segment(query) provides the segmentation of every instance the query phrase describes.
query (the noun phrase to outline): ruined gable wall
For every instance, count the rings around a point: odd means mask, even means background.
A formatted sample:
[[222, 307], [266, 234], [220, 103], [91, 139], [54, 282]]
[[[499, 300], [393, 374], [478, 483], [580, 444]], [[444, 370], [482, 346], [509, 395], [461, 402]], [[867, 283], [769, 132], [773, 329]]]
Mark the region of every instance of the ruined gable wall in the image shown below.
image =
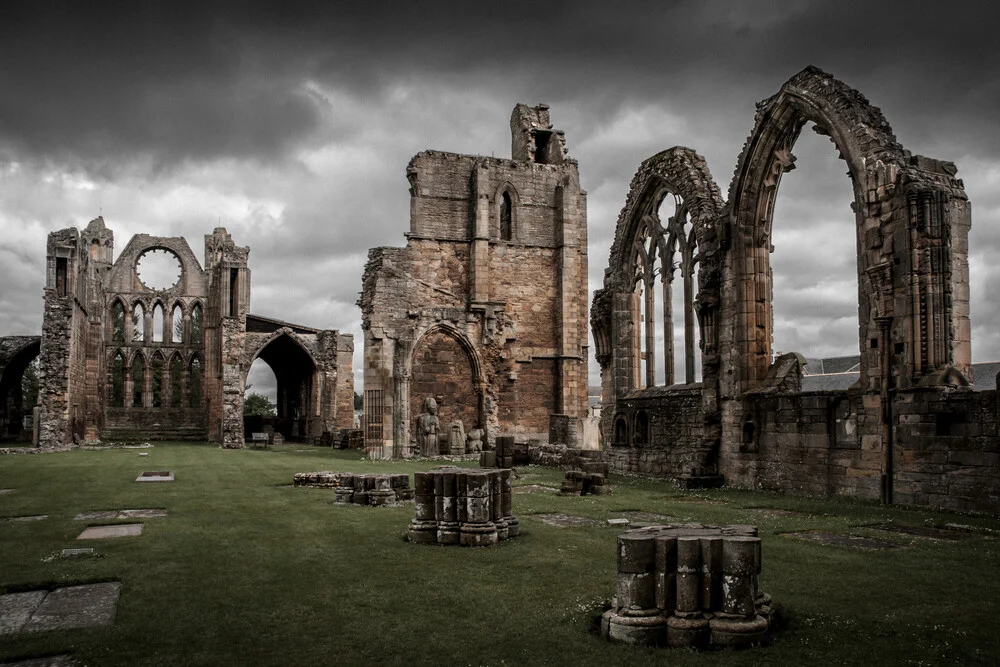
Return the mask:
[[[618, 400], [613, 411], [615, 420], [623, 419], [626, 425], [624, 441], [618, 441], [613, 423], [605, 449], [611, 469], [617, 472], [640, 475], [674, 477], [680, 475], [703, 475], [710, 462], [706, 461], [703, 444], [702, 388], [694, 384], [671, 387], [658, 387], [634, 391]], [[637, 417], [645, 416], [648, 427], [647, 438], [636, 431]]]

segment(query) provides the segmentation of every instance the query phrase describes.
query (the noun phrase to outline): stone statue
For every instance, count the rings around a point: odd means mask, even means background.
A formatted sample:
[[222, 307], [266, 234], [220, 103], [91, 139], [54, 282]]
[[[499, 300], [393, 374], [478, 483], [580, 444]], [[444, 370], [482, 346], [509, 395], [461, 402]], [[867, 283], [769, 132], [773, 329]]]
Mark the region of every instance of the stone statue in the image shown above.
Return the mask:
[[439, 454], [439, 431], [440, 423], [437, 414], [437, 405], [434, 397], [427, 397], [424, 402], [424, 412], [418, 417], [417, 426], [417, 442], [420, 454], [424, 456], [435, 456]]
[[483, 429], [476, 428], [469, 431], [468, 435], [467, 450], [466, 448], [467, 453], [479, 453], [483, 451], [483, 443], [482, 441], [484, 433]]
[[459, 420], [455, 420], [449, 424], [448, 443], [448, 454], [455, 456], [460, 456], [465, 454], [466, 442], [466, 436], [463, 423]]

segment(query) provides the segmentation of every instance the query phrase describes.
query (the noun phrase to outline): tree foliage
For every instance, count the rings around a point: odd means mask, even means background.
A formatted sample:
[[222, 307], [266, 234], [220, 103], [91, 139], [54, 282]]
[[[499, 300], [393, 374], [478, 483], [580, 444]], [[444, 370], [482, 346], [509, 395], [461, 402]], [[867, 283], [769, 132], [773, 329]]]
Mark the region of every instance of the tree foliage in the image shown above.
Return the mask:
[[357, 392], [354, 392], [354, 409], [359, 410], [363, 409], [363, 399], [362, 395]]
[[272, 417], [276, 416], [276, 406], [266, 395], [255, 392], [251, 392], [246, 395], [244, 399], [243, 412], [244, 416], [251, 416]]
[[25, 409], [29, 411], [36, 405], [37, 401], [39, 385], [38, 369], [39, 365], [37, 357], [25, 369], [21, 379], [22, 405]]

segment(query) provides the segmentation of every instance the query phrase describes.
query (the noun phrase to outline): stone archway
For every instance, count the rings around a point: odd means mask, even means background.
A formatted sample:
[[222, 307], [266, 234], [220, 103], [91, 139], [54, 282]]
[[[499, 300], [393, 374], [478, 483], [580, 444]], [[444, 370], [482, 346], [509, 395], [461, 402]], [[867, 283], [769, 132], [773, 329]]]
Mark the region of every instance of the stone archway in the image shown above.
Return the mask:
[[969, 336], [966, 238], [970, 224], [968, 203], [953, 164], [911, 155], [897, 142], [885, 117], [862, 94], [815, 67], [809, 67], [792, 77], [777, 94], [759, 104], [754, 126], [740, 157], [730, 189], [725, 221], [727, 249], [723, 320], [732, 323], [719, 347], [729, 352], [725, 364], [734, 370], [724, 379], [723, 394], [739, 395], [763, 381], [771, 364], [772, 313], [770, 259], [773, 206], [782, 175], [794, 167], [793, 147], [805, 123], [814, 122], [816, 131], [829, 137], [846, 163], [853, 190], [858, 246], [860, 367], [862, 388], [878, 391], [891, 381], [902, 387], [924, 383], [952, 366], [967, 375], [971, 358]]
[[274, 430], [290, 440], [301, 440], [322, 434], [323, 426], [320, 416], [318, 393], [319, 389], [318, 364], [306, 348], [291, 333], [284, 332], [272, 337], [251, 357], [244, 370], [248, 373], [254, 359], [261, 359], [272, 369], [277, 383], [277, 415], [274, 421]]
[[27, 440], [25, 433], [25, 417], [31, 417], [34, 406], [33, 402], [25, 399], [22, 393], [22, 381], [28, 368], [34, 360], [38, 358], [40, 351], [40, 336], [12, 336], [0, 338], [0, 439]]
[[410, 356], [410, 376], [408, 402], [411, 413], [408, 420], [411, 424], [422, 411], [426, 397], [434, 397], [437, 403], [442, 433], [452, 421], [461, 421], [466, 432], [474, 428], [485, 426], [484, 417], [481, 413], [481, 392], [478, 381], [478, 365], [467, 343], [450, 330], [438, 327], [423, 334], [417, 341]]

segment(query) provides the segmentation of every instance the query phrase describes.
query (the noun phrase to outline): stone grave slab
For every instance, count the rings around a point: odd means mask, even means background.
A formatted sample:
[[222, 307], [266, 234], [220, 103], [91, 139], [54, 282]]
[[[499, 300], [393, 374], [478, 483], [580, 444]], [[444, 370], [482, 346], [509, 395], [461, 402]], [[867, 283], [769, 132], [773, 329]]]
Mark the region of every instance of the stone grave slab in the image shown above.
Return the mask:
[[629, 519], [623, 517], [621, 518], [611, 518], [607, 519], [607, 524], [610, 526], [623, 527], [627, 527], [630, 523]]
[[0, 523], [21, 522], [27, 522], [44, 520], [48, 518], [48, 515], [31, 515], [8, 517], [0, 517]]
[[833, 533], [822, 531], [814, 531], [808, 530], [779, 533], [785, 536], [830, 545], [869, 550], [879, 550], [900, 548], [899, 544], [874, 538]]
[[149, 456], [148, 452], [143, 452], [138, 454], [139, 457], [144, 457]]
[[7, 488], [3, 488], [5, 489], [0, 489], [0, 495], [4, 495], [12, 493], [16, 490], [15, 489]]
[[119, 525], [97, 526], [92, 526], [85, 529], [77, 538], [78, 540], [91, 539], [108, 539], [141, 535], [144, 524], [117, 524]]
[[126, 519], [149, 518], [167, 517], [167, 510], [155, 508], [153, 509], [129, 509], [121, 510], [91, 511], [81, 512], [73, 518], [78, 521]]
[[627, 519], [631, 522], [645, 522], [668, 523], [678, 520], [666, 515], [638, 510], [624, 510], [611, 513]]
[[172, 472], [168, 471], [150, 471], [141, 473], [136, 479], [135, 482], [170, 482], [174, 481], [174, 476]]
[[602, 525], [600, 521], [586, 517], [556, 513], [545, 513], [528, 515], [529, 517], [557, 527], [590, 527]]
[[29, 632], [97, 627], [111, 625], [114, 621], [121, 588], [121, 582], [107, 582], [59, 588], [49, 593], [34, 612], [23, 628], [23, 632]]
[[958, 541], [966, 539], [969, 535], [963, 535], [955, 531], [945, 530], [937, 528], [896, 524], [870, 524], [863, 527], [875, 530], [937, 540]]
[[530, 484], [526, 485], [522, 485], [513, 487], [513, 493], [554, 493], [558, 492], [558, 489], [553, 487], [535, 484]]
[[47, 595], [47, 591], [41, 590], [8, 594], [0, 596], [0, 636], [15, 634], [20, 632], [31, 616]]
[[0, 667], [77, 667], [79, 664], [70, 654], [59, 655], [25, 659], [14, 662], [6, 662], [0, 663]]
[[663, 499], [670, 502], [689, 503], [693, 504], [710, 505], [717, 505], [728, 504], [730, 501], [723, 499], [698, 497], [694, 496], [667, 496]]
[[95, 548], [66, 548], [68, 549], [62, 549], [60, 556], [64, 558], [74, 558], [91, 556], [95, 554]]

